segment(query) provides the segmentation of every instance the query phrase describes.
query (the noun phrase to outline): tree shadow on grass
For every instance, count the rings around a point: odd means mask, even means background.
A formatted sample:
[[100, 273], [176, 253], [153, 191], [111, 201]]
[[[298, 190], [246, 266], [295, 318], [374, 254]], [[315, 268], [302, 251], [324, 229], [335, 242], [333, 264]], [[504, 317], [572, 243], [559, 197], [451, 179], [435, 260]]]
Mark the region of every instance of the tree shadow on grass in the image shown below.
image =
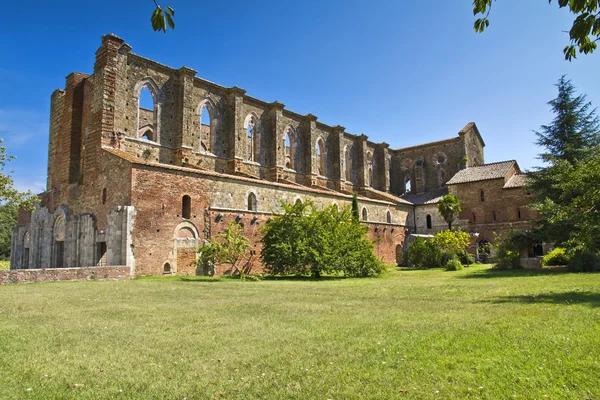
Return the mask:
[[277, 281], [309, 281], [313, 282], [326, 281], [336, 281], [348, 279], [348, 277], [342, 276], [326, 275], [319, 278], [315, 278], [311, 276], [305, 276], [287, 275], [279, 276], [271, 275], [267, 275], [262, 278], [262, 280]]
[[552, 293], [545, 293], [534, 295], [506, 296], [490, 301], [495, 304], [510, 303], [519, 303], [534, 304], [538, 303], [551, 304], [558, 304], [567, 305], [580, 304], [587, 305], [591, 307], [600, 307], [600, 293], [585, 291], [570, 291], [572, 292]]
[[205, 283], [216, 283], [225, 281], [221, 278], [218, 278], [206, 276], [177, 276], [179, 277], [175, 277], [171, 280], [178, 281], [186, 282]]
[[499, 278], [528, 277], [566, 274], [571, 272], [565, 269], [507, 269], [492, 268], [488, 269], [476, 271], [467, 275], [460, 276], [460, 279], [476, 279]]

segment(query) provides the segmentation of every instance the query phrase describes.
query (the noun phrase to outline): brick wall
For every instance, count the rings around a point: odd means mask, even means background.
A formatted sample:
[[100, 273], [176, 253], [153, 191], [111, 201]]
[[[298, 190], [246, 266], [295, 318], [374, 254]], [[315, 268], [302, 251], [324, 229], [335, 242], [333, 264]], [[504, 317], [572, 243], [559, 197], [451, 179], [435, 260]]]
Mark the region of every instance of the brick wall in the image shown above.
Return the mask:
[[95, 267], [73, 268], [39, 269], [32, 269], [0, 271], [0, 285], [5, 284], [46, 282], [65, 281], [107, 280], [122, 280], [131, 279], [131, 268], [126, 266], [111, 266], [109, 267]]

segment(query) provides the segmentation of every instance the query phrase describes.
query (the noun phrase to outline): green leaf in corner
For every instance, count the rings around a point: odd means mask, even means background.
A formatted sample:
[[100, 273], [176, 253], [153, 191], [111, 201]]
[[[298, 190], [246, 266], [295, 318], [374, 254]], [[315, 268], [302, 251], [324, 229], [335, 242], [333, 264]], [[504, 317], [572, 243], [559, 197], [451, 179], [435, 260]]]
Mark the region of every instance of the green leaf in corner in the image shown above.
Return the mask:
[[173, 8], [169, 6], [168, 5], [167, 10], [173, 17], [175, 14], [175, 12]]
[[171, 29], [175, 29], [175, 25], [171, 16], [169, 13], [165, 13], [165, 16], [169, 26]]

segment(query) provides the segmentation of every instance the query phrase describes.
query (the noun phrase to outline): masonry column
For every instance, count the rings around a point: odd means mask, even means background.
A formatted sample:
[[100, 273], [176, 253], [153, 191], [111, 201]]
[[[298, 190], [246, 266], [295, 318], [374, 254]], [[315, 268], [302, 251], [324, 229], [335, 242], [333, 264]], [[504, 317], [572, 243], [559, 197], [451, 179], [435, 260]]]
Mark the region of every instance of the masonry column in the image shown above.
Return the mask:
[[178, 115], [174, 116], [178, 119], [176, 140], [175, 147], [177, 148], [176, 157], [176, 163], [181, 166], [188, 161], [192, 154], [194, 143], [194, 120], [197, 116], [195, 106], [193, 103], [193, 89], [194, 81], [197, 71], [184, 66], [178, 70], [180, 80], [179, 84], [180, 90], [180, 95], [175, 107]]
[[229, 110], [227, 120], [227, 133], [228, 137], [227, 144], [228, 153], [226, 156], [228, 160], [226, 173], [233, 174], [242, 171], [245, 149], [245, 140], [246, 132], [244, 132], [244, 123], [243, 106], [245, 90], [236, 86], [229, 89]]
[[354, 183], [362, 190], [364, 190], [366, 186], [368, 172], [366, 166], [366, 155], [368, 150], [367, 147], [367, 141], [368, 137], [363, 134], [358, 137], [356, 143], [358, 146], [356, 165], [355, 167], [356, 169], [357, 182]]
[[317, 186], [318, 168], [315, 149], [316, 143], [316, 125], [317, 117], [311, 114], [308, 114], [303, 117], [302, 126], [303, 143], [304, 163], [306, 168], [302, 169], [305, 171], [305, 186]]
[[343, 140], [345, 127], [339, 125], [332, 127], [332, 151], [329, 155], [332, 159], [333, 170], [330, 178], [334, 180], [334, 184], [335, 190], [340, 191], [344, 190], [345, 180], [344, 157], [344, 144]]
[[390, 164], [388, 156], [389, 145], [384, 142], [376, 145], [376, 150], [374, 155], [375, 166], [376, 164], [376, 169], [374, 172], [374, 185], [376, 189], [387, 192], [389, 189], [389, 170]]
[[285, 127], [282, 115], [285, 105], [276, 101], [270, 104], [271, 122], [268, 134], [271, 139], [267, 148], [270, 153], [268, 158], [270, 170], [267, 179], [273, 181], [279, 181], [283, 176], [283, 172], [285, 165], [285, 140], [284, 131]]

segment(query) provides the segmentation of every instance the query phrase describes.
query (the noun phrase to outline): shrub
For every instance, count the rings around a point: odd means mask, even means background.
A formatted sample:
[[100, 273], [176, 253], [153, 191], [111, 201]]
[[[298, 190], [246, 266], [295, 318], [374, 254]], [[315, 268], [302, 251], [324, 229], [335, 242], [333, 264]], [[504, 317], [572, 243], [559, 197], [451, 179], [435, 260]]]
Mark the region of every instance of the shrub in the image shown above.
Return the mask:
[[239, 276], [241, 280], [245, 280], [246, 276], [250, 271], [244, 269], [240, 264], [246, 256], [247, 252], [250, 248], [250, 242], [243, 234], [243, 228], [232, 220], [223, 233], [212, 238], [197, 249], [198, 256], [196, 271], [205, 271], [211, 264], [222, 263], [229, 264], [232, 268], [232, 272]]
[[427, 241], [425, 239], [418, 237], [414, 242], [410, 244], [407, 255], [407, 259], [408, 265], [417, 268], [431, 268], [443, 266], [447, 256], [444, 251], [434, 244], [431, 240]]
[[465, 249], [469, 246], [470, 242], [470, 238], [469, 234], [459, 229], [453, 231], [449, 230], [439, 231], [431, 240], [433, 243], [443, 250], [454, 253], [458, 253], [460, 251]]
[[569, 270], [576, 272], [585, 272], [600, 271], [600, 254], [591, 252], [584, 249], [577, 249], [573, 251], [573, 254], [570, 258], [568, 265]]
[[465, 249], [459, 251], [455, 254], [459, 257], [458, 258], [463, 265], [468, 266], [474, 263], [475, 259], [473, 255], [469, 254]]
[[374, 244], [366, 238], [367, 227], [355, 220], [349, 207], [339, 210], [333, 206], [317, 212], [311, 202], [292, 204], [281, 203], [285, 213], [268, 221], [262, 230], [263, 236], [261, 257], [269, 273], [277, 275], [287, 275], [287, 274], [320, 276], [324, 273], [342, 273], [347, 276], [360, 277], [378, 275], [386, 269], [373, 252]]
[[560, 247], [553, 250], [545, 256], [543, 257], [542, 262], [542, 266], [552, 266], [567, 265], [570, 260], [566, 253], [566, 249]]
[[446, 265], [446, 270], [449, 271], [456, 271], [463, 270], [463, 264], [456, 258], [451, 258]]
[[507, 269], [520, 267], [520, 255], [521, 251], [525, 246], [523, 234], [512, 227], [507, 232], [502, 235], [495, 234], [494, 248], [496, 252], [497, 267]]

